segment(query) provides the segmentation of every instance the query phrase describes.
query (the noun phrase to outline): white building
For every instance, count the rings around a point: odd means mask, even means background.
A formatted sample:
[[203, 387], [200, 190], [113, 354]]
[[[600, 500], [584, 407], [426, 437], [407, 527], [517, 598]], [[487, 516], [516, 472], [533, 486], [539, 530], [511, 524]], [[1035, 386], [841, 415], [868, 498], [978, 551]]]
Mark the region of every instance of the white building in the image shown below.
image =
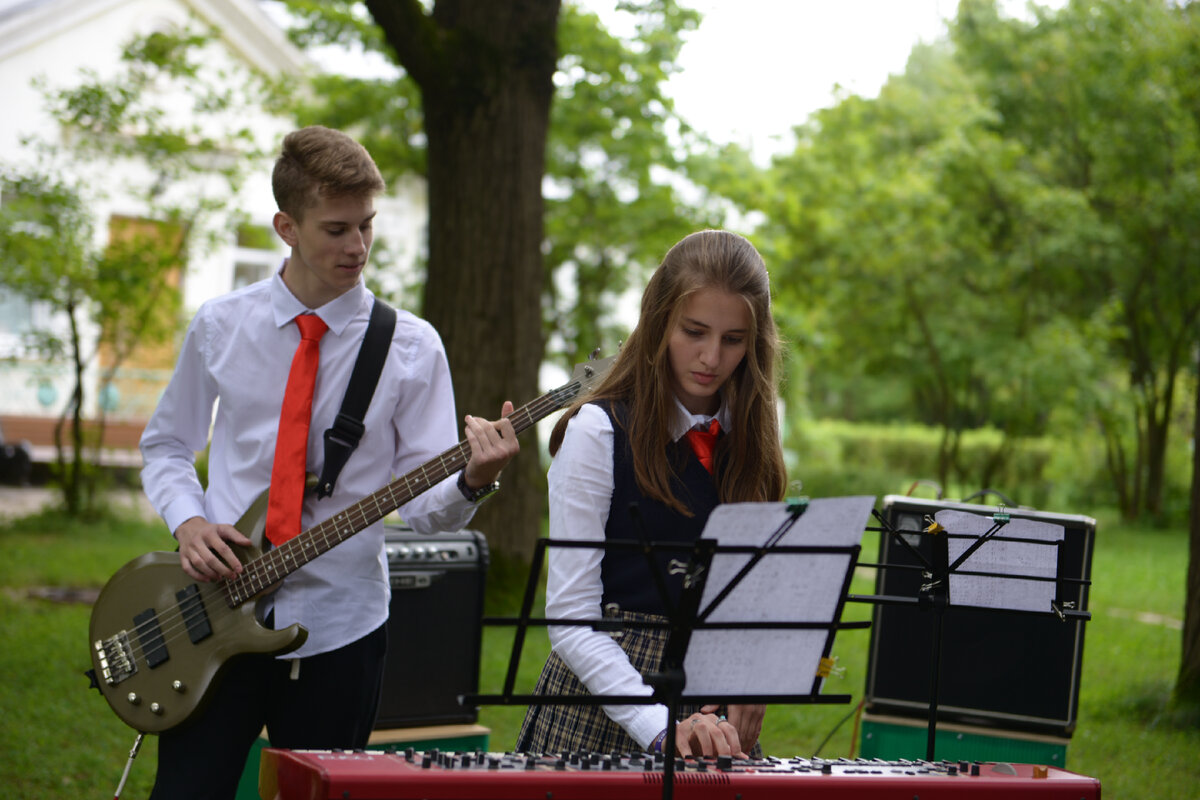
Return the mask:
[[[248, 67], [269, 75], [297, 75], [316, 68], [254, 0], [0, 0], [0, 95], [5, 113], [0, 116], [0, 163], [21, 163], [31, 156], [21, 139], [31, 135], [45, 142], [62, 142], [62, 132], [44, 108], [43, 94], [32, 83], [40, 77], [49, 87], [66, 88], [80, 84], [83, 69], [94, 70], [102, 79], [118, 70], [121, 48], [134, 37], [172, 28], [210, 26], [220, 34], [219, 48], [205, 59]], [[47, 459], [48, 432], [63, 409], [74, 382], [67, 364], [48, 364], [23, 351], [22, 336], [32, 328], [66, 324], [0, 286], [0, 434], [11, 441], [27, 438], [37, 449], [36, 458]], [[85, 417], [95, 418], [102, 402], [108, 422], [107, 444], [119, 448], [132, 448], [168, 377], [175, 356], [172, 351], [143, 355], [120, 368], [112, 390], [100, 399], [96, 390], [100, 368], [93, 362], [87, 378]], [[230, 222], [221, 245], [193, 255], [181, 273], [181, 291], [187, 316], [205, 300], [269, 275], [286, 252], [273, 234], [251, 238], [258, 246], [241, 246]], [[413, 181], [380, 201], [376, 235], [396, 271], [410, 268], [422, 254], [427, 213], [423, 184]], [[249, 229], [269, 232], [275, 207], [270, 187], [270, 160], [265, 160], [247, 179], [233, 207], [247, 215]], [[109, 240], [109, 222], [115, 219], [146, 219], [147, 211], [139, 201], [116, 190], [95, 203], [95, 224], [99, 247]], [[257, 112], [242, 120], [270, 153], [293, 122]], [[113, 188], [136, 175], [137, 165], [125, 165], [120, 176], [98, 174], [88, 179]], [[162, 97], [163, 108], [172, 113], [188, 113], [170, 97]]]

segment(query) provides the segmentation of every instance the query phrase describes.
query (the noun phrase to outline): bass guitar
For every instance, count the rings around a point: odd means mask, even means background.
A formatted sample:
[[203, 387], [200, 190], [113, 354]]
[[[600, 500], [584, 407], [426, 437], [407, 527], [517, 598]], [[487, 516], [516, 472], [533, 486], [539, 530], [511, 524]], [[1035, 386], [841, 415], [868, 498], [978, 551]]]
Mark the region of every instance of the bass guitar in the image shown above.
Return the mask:
[[[112, 575], [93, 605], [89, 629], [93, 682], [120, 719], [141, 733], [160, 733], [186, 721], [200, 709], [210, 689], [232, 657], [253, 653], [279, 655], [299, 648], [307, 638], [307, 631], [297, 623], [280, 630], [270, 630], [257, 621], [254, 600], [273, 588], [289, 574], [463, 468], [469, 459], [470, 447], [466, 440], [356, 503], [275, 548], [263, 551], [268, 492], [263, 493], [235, 525], [253, 544], [249, 547], [232, 546], [244, 569], [238, 576], [209, 583], [194, 582], [182, 569], [177, 552], [150, 552], [131, 561]], [[615, 356], [578, 364], [569, 382], [514, 411], [509, 418], [518, 434], [553, 412], [569, 405], [606, 374]], [[315, 486], [316, 476], [309, 476], [310, 489]]]

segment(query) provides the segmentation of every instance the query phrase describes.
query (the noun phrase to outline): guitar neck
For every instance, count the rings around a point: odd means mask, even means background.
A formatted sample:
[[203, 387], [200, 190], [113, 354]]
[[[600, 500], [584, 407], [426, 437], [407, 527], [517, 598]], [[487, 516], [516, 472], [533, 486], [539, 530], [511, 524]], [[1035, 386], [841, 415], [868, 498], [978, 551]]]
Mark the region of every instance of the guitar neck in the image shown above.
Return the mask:
[[[234, 607], [259, 594], [320, 555], [383, 518], [412, 499], [466, 466], [470, 455], [470, 444], [465, 439], [436, 457], [354, 504], [248, 563], [241, 574], [224, 582], [228, 605]], [[508, 418], [518, 435], [574, 398], [579, 392], [579, 382], [572, 382], [531, 402], [513, 412]]]

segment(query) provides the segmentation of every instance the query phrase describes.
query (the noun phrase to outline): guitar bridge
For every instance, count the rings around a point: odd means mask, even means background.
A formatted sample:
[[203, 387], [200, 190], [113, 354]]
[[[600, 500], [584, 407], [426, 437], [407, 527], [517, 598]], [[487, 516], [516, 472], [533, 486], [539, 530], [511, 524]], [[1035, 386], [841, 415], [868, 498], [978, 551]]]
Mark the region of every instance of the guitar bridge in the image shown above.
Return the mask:
[[137, 668], [127, 631], [122, 630], [113, 636], [98, 640], [94, 644], [101, 676], [109, 686], [115, 686], [128, 678], [137, 672]]

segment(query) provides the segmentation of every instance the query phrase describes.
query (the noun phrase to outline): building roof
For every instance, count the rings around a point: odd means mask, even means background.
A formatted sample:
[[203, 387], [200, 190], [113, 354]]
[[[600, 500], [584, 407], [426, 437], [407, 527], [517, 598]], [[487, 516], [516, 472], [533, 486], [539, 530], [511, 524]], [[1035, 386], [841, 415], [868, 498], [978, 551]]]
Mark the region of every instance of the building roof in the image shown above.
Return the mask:
[[[288, 74], [312, 69], [312, 62], [288, 40], [285, 33], [259, 6], [255, 0], [170, 0], [181, 8], [196, 15], [219, 31], [229, 47], [252, 66], [269, 74]], [[0, 61], [33, 44], [53, 37], [58, 33], [83, 24], [127, 3], [139, 0], [0, 0]]]

